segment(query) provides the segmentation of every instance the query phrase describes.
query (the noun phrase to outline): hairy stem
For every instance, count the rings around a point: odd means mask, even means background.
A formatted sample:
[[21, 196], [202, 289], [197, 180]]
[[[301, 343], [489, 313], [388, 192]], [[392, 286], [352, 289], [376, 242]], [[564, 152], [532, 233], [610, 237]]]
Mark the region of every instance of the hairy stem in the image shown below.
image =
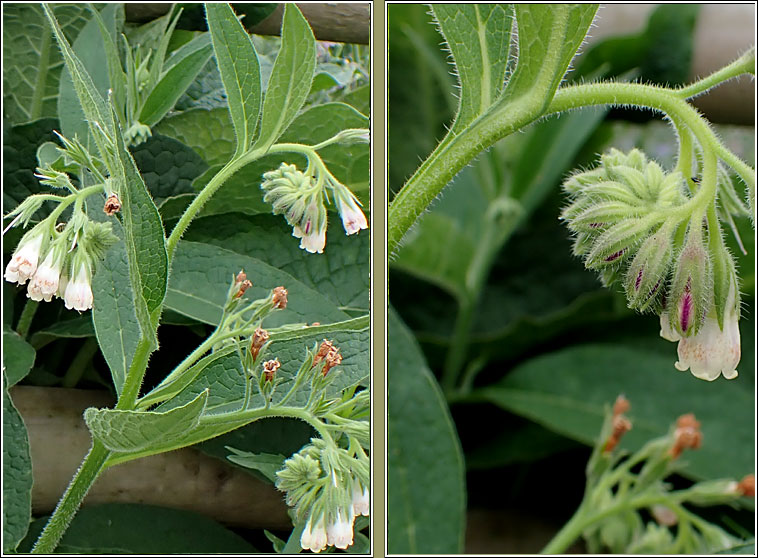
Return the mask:
[[39, 302], [29, 299], [26, 302], [18, 321], [16, 329], [17, 333], [23, 338], [27, 338], [33, 318], [39, 306]]
[[44, 529], [37, 540], [31, 553], [48, 554], [53, 553], [80, 506], [82, 501], [104, 467], [106, 461], [111, 454], [99, 441], [94, 440], [93, 445], [63, 496], [59, 502]]

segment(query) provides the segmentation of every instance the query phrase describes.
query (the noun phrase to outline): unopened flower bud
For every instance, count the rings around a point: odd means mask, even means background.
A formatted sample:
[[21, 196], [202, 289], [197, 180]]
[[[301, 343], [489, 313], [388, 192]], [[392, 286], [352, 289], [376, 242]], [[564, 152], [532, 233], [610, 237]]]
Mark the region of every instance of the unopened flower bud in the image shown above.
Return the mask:
[[278, 309], [286, 309], [288, 301], [287, 299], [288, 293], [287, 289], [282, 286], [279, 286], [273, 289], [273, 308]]
[[659, 525], [671, 527], [678, 523], [678, 517], [675, 512], [668, 507], [660, 504], [655, 504], [650, 510], [651, 514]]
[[661, 293], [666, 289], [666, 281], [672, 262], [672, 247], [671, 228], [664, 226], [643, 242], [627, 271], [624, 284], [629, 307], [643, 311], [651, 307], [655, 309], [660, 305]]
[[702, 241], [702, 234], [699, 223], [691, 223], [686, 242], [678, 258], [670, 290], [667, 298], [670, 305], [668, 309], [670, 322], [672, 326], [683, 338], [696, 334], [702, 326], [708, 306], [712, 283], [711, 279], [708, 253]]
[[275, 359], [264, 362], [263, 367], [263, 371], [264, 377], [267, 382], [273, 381], [275, 374], [281, 365], [277, 357]]

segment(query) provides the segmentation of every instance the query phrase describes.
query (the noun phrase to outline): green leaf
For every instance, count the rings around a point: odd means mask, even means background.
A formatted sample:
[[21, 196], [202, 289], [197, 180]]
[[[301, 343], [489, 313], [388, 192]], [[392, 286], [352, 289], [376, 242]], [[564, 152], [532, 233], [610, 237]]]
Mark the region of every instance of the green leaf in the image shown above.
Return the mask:
[[252, 469], [259, 471], [273, 484], [276, 480], [276, 472], [282, 468], [283, 463], [287, 456], [279, 454], [255, 453], [238, 450], [231, 447], [226, 448], [233, 453], [227, 456], [228, 460], [245, 468]]
[[[37, 350], [50, 342], [60, 338], [81, 338], [95, 336], [94, 326], [90, 315], [86, 314], [69, 319], [62, 319], [48, 326], [40, 328], [33, 333], [30, 338], [31, 343]], [[93, 291], [94, 289], [94, 283], [97, 272], [93, 278]]]
[[145, 101], [139, 116], [139, 122], [151, 127], [158, 123], [174, 106], [178, 99], [195, 79], [212, 55], [212, 47], [208, 42], [208, 38], [204, 35], [184, 47], [168, 61], [169, 68], [160, 79]]
[[207, 244], [183, 241], [179, 244], [173, 260], [171, 278], [166, 299], [166, 307], [208, 324], [218, 324], [230, 282], [239, 269], [244, 269], [254, 286], [245, 291], [245, 298], [250, 301], [268, 296], [270, 290], [277, 286], [284, 286], [289, 291], [287, 308], [273, 313], [263, 322], [269, 327], [292, 322], [317, 322], [324, 323], [345, 320], [348, 316], [338, 309], [321, 294], [311, 289], [290, 275], [254, 258]]
[[[56, 552], [94, 555], [105, 554], [167, 555], [176, 553], [199, 554], [221, 553], [226, 554], [248, 554], [258, 552], [245, 539], [215, 521], [195, 512], [139, 504], [121, 503], [88, 505], [78, 511], [56, 550]], [[44, 516], [34, 522], [20, 550], [27, 553], [49, 518]]]
[[[92, 140], [87, 140], [94, 120], [99, 122], [110, 136], [113, 130], [113, 125], [110, 113], [105, 102], [110, 84], [106, 49], [97, 20], [93, 17], [82, 29], [74, 42], [70, 45], [58, 35], [57, 24], [53, 27], [65, 62], [60, 81], [57, 112], [62, 134], [70, 139], [76, 136], [87, 146]], [[121, 29], [124, 19], [123, 5], [117, 4], [110, 4], [102, 8], [101, 15], [110, 36], [116, 36], [116, 32]], [[93, 133], [95, 143], [102, 152], [103, 148], [101, 140]]]
[[36, 353], [35, 349], [30, 345], [17, 333], [7, 328], [3, 328], [3, 366], [9, 387], [13, 386], [26, 376], [29, 372], [34, 364]]
[[237, 140], [235, 155], [239, 156], [250, 148], [256, 128], [261, 106], [260, 68], [256, 51], [249, 36], [228, 4], [210, 3], [206, 5], [208, 25], [219, 70], [226, 91], [229, 109]]
[[98, 24], [100, 31], [104, 47], [108, 73], [108, 81], [113, 99], [113, 103], [123, 124], [126, 117], [123, 111], [126, 106], [127, 100], [126, 86], [127, 80], [127, 76], [122, 67], [117, 44], [116, 46], [117, 35], [110, 30], [100, 14], [96, 9], [92, 9], [94, 17]]
[[458, 110], [451, 133], [456, 134], [489, 108], [502, 92], [509, 55], [513, 15], [511, 6], [502, 4], [434, 4], [432, 9], [442, 34], [452, 55], [459, 81], [459, 103]]
[[392, 310], [388, 317], [387, 440], [387, 521], [388, 552], [395, 554], [448, 554], [462, 552], [465, 523], [464, 461], [458, 438], [443, 395], [436, 381], [428, 368], [412, 335]]
[[302, 106], [310, 90], [316, 63], [316, 45], [312, 30], [300, 11], [295, 4], [285, 4], [281, 33], [282, 45], [275, 61], [269, 81], [263, 106], [260, 134], [255, 144], [257, 148], [266, 149], [277, 141], [293, 120]]
[[[121, 211], [124, 234], [124, 242], [128, 255], [130, 281], [135, 294], [136, 314], [144, 337], [154, 337], [157, 324], [156, 313], [160, 311], [166, 292], [168, 268], [168, 260], [163, 227], [160, 216], [131, 155], [127, 150], [120, 129], [116, 134], [117, 177], [120, 178], [122, 207]], [[143, 303], [148, 314], [144, 314]]]
[[220, 108], [208, 109], [196, 108], [177, 113], [164, 118], [154, 129], [154, 133], [173, 138], [181, 142], [199, 154], [208, 165], [222, 165], [228, 161], [235, 149], [235, 137], [229, 113], [226, 108]]
[[[4, 101], [3, 114], [9, 124], [18, 124], [46, 117], [56, 117], [59, 84], [62, 66], [60, 53], [54, 44], [54, 40], [40, 4], [28, 3], [8, 3], [3, 9], [3, 97]], [[68, 41], [73, 41], [90, 16], [89, 11], [83, 4], [56, 4], [52, 9]]]
[[[30, 195], [43, 192], [49, 193], [53, 190], [43, 185], [34, 177], [34, 170], [38, 164], [36, 156], [38, 145], [56, 139], [52, 131], [58, 127], [58, 121], [53, 118], [44, 118], [30, 123], [11, 127], [5, 127], [3, 142], [3, 185], [2, 189], [3, 203], [3, 208], [7, 213], [13, 209]], [[44, 204], [36, 214], [41, 218], [49, 214], [52, 208], [52, 204]], [[8, 246], [7, 235], [4, 244]]]
[[14, 551], [27, 532], [31, 518], [32, 466], [27, 431], [22, 418], [12, 401], [8, 392], [8, 380], [4, 371], [3, 379], [3, 552], [9, 553]]
[[[141, 334], [140, 326], [135, 312], [133, 291], [130, 281], [128, 256], [122, 240], [110, 248], [103, 261], [99, 263], [92, 280], [93, 301], [92, 320], [100, 349], [110, 370], [116, 393], [120, 395]], [[123, 229], [116, 221], [112, 226], [115, 234], [123, 239]]]
[[351, 106], [364, 115], [368, 116], [370, 112], [370, 104], [371, 100], [370, 97], [371, 89], [369, 85], [365, 85], [357, 88], [344, 96], [342, 100], [345, 103]]
[[577, 346], [534, 358], [517, 367], [500, 383], [477, 391], [477, 395], [494, 404], [531, 419], [557, 432], [587, 444], [595, 444], [603, 418], [603, 409], [623, 393], [631, 403], [630, 418], [634, 427], [622, 440], [620, 447], [634, 451], [652, 438], [666, 434], [679, 415], [693, 412], [702, 425], [703, 443], [699, 450], [689, 452], [683, 457], [684, 474], [695, 479], [740, 478], [753, 469], [754, 443], [754, 403], [752, 389], [744, 389], [740, 384], [748, 381], [741, 377], [731, 381], [722, 380], [709, 384], [674, 369], [675, 354], [673, 344], [669, 357], [644, 349], [636, 349], [619, 344]]
[[505, 101], [521, 98], [547, 106], [567, 70], [572, 59], [584, 39], [597, 10], [597, 4], [568, 4], [558, 5], [536, 4], [516, 4], [515, 9], [518, 32], [518, 61], [501, 99]]
[[325, 297], [345, 311], [360, 311], [367, 313], [369, 308], [370, 266], [370, 235], [366, 231], [354, 236], [347, 236], [338, 224], [334, 223], [327, 229], [327, 250], [316, 258], [299, 248], [297, 241], [291, 235], [291, 228], [281, 216], [265, 215], [249, 216], [230, 213], [222, 216], [214, 216], [197, 219], [184, 237], [187, 240], [207, 243], [258, 259], [291, 275]]
[[194, 192], [191, 182], [207, 169], [205, 162], [189, 147], [180, 141], [159, 134], [155, 134], [146, 141], [131, 149], [131, 153], [149, 192], [158, 205], [167, 198]]
[[184, 405], [165, 412], [133, 411], [89, 408], [84, 413], [85, 421], [93, 436], [104, 444], [111, 451], [120, 453], [147, 450], [156, 445], [169, 443], [184, 436], [189, 431], [196, 427], [205, 408], [208, 398], [208, 392], [201, 392], [198, 396]]
[[715, 554], [720, 555], [732, 555], [736, 554], [743, 555], [755, 555], [756, 549], [755, 539], [751, 539], [743, 544], [735, 546], [719, 551], [715, 552]]

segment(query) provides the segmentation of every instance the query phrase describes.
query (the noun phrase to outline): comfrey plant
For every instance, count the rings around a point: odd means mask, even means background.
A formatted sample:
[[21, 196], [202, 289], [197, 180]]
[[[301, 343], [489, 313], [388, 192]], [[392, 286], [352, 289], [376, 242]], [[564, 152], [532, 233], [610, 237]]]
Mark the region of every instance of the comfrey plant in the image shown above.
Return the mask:
[[[318, 552], [330, 545], [345, 549], [353, 543], [355, 517], [370, 514], [368, 314], [361, 302], [368, 289], [367, 278], [353, 278], [350, 314], [285, 272], [256, 259], [204, 243], [181, 240], [196, 217], [224, 183], [250, 165], [257, 182], [245, 186], [258, 196], [259, 213], [283, 213], [307, 252], [325, 252], [327, 218], [326, 201], [332, 200], [349, 236], [369, 227], [357, 196], [342, 182], [359, 179], [359, 170], [345, 176], [344, 158], [367, 157], [367, 118], [347, 104], [329, 103], [300, 112], [309, 96], [317, 60], [314, 33], [295, 4], [285, 5], [280, 46], [264, 91], [258, 54], [251, 38], [228, 4], [206, 5], [207, 33], [196, 33], [177, 48], [171, 37], [180, 14], [168, 15], [119, 49], [111, 28], [119, 7], [90, 8], [93, 27], [105, 46], [109, 83], [104, 96], [62, 29], [51, 5], [41, 7], [60, 49], [84, 118], [74, 135], [57, 133], [60, 144], [40, 146], [36, 176], [42, 185], [68, 192], [31, 194], [5, 217], [12, 219], [5, 230], [31, 227], [21, 238], [5, 270], [5, 281], [27, 286], [28, 303], [17, 328], [25, 337], [38, 302], [62, 298], [68, 310], [91, 311], [95, 334], [110, 371], [118, 400], [114, 409], [87, 409], [84, 416], [94, 443], [33, 548], [37, 554], [55, 550], [91, 486], [105, 469], [117, 464], [202, 442], [270, 416], [304, 420], [315, 432], [309, 443], [287, 461], [282, 455], [275, 483], [286, 495], [301, 546]], [[209, 110], [234, 130], [234, 147], [227, 162], [211, 171], [197, 192], [187, 193], [175, 212], [161, 205], [160, 213], [129, 147], [157, 141], [153, 131], [182, 129], [182, 117], [169, 112], [214, 55], [216, 64], [207, 71], [223, 85], [223, 115]], [[143, 386], [150, 356], [158, 347], [157, 331], [166, 308], [214, 326], [213, 332], [152, 387]], [[29, 499], [15, 502], [18, 516], [4, 516], [6, 549], [14, 549], [29, 529]], [[336, 119], [302, 144], [298, 135], [310, 126], [312, 110]], [[294, 248], [306, 268], [314, 259], [329, 257], [307, 255]], [[302, 173], [284, 155], [308, 160]], [[20, 450], [18, 468], [31, 465]], [[175, 221], [167, 236], [163, 222]]]
[[[388, 210], [388, 249], [395, 287], [388, 293], [398, 312], [390, 314], [388, 332], [388, 464], [388, 537], [391, 553], [447, 553], [464, 551], [467, 478], [488, 479], [482, 470], [550, 459], [562, 439], [591, 443], [588, 421], [622, 385], [630, 395], [650, 394], [645, 421], [661, 425], [656, 414], [671, 398], [678, 408], [701, 391], [730, 402], [741, 381], [702, 383], [673, 370], [689, 370], [698, 379], [736, 378], [742, 352], [749, 354], [751, 344], [740, 347], [741, 305], [752, 298], [752, 280], [740, 281], [739, 234], [755, 222], [755, 170], [728, 147], [689, 101], [736, 77], [748, 81], [755, 73], [755, 48], [728, 54], [737, 60], [701, 79], [682, 86], [691, 63], [692, 38], [685, 29], [696, 21], [697, 9], [656, 9], [645, 32], [583, 46], [599, 9], [595, 4], [443, 4], [421, 10], [408, 6], [389, 7], [389, 177], [395, 193]], [[666, 151], [677, 154], [671, 163], [647, 149], [617, 149], [621, 142], [632, 143], [618, 129], [646, 132], [660, 123], [633, 125], [604, 118], [611, 107], [652, 112], [672, 127]], [[657, 315], [663, 338], [678, 342], [678, 358], [661, 358], [643, 331], [644, 322], [629, 314], [615, 295], [598, 289], [593, 277], [576, 269], [567, 240], [573, 240], [573, 253], [608, 286], [621, 285], [629, 308]], [[732, 408], [745, 419], [735, 428], [746, 442], [731, 466], [749, 459], [754, 400], [747, 396]], [[482, 434], [477, 404], [505, 417], [488, 436]], [[645, 72], [649, 61], [662, 59], [677, 69], [677, 78]], [[406, 478], [449, 478], [444, 486], [412, 488]], [[716, 474], [699, 463], [685, 473], [701, 479]], [[438, 457], [431, 461], [419, 447], [433, 439]], [[722, 424], [697, 404], [693, 410], [710, 425]], [[584, 163], [601, 150], [599, 165]], [[392, 518], [414, 516], [413, 524]], [[678, 48], [660, 53], [670, 41]], [[426, 157], [414, 170], [416, 156]], [[473, 490], [467, 502], [478, 502]]]
[[[584, 497], [575, 515], [542, 551], [547, 554], [562, 553], [576, 539], [582, 535], [591, 554], [607, 551], [626, 554], [708, 554], [736, 546], [740, 541], [719, 527], [689, 510], [689, 506], [701, 507], [737, 503], [742, 497], [755, 497], [755, 478], [753, 474], [746, 475], [742, 480], [722, 479], [698, 482], [686, 489], [675, 490], [664, 480], [681, 467], [681, 456], [684, 450], [697, 450], [704, 442], [700, 424], [692, 413], [679, 417], [666, 436], [651, 440], [633, 454], [618, 450], [619, 441], [634, 425], [626, 414], [632, 406], [623, 396], [619, 396], [611, 409], [607, 409], [602, 429], [586, 469], [587, 480]], [[645, 521], [645, 510], [652, 520]]]

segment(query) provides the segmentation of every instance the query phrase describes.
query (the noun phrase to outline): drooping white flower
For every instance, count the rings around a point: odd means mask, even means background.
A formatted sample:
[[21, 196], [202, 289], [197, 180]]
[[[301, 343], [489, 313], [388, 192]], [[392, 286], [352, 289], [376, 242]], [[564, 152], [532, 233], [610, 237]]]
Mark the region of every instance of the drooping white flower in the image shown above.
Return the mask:
[[358, 232], [363, 229], [368, 229], [367, 219], [358, 204], [358, 199], [345, 187], [335, 190], [335, 199], [337, 207], [342, 219], [343, 225], [347, 235], [351, 235]]
[[64, 297], [66, 309], [74, 309], [81, 312], [92, 308], [93, 296], [90, 283], [90, 269], [86, 262], [81, 262], [73, 275], [73, 279], [69, 281], [66, 287]]
[[369, 516], [370, 512], [370, 500], [368, 487], [362, 487], [357, 479], [353, 479], [353, 487], [352, 500], [353, 512], [355, 516], [363, 515], [364, 516]]
[[40, 264], [30, 282], [27, 292], [27, 296], [33, 300], [38, 301], [44, 300], [49, 302], [58, 290], [63, 260], [61, 251], [54, 246], [48, 253], [41, 265]]
[[726, 379], [734, 379], [738, 374], [736, 368], [740, 360], [741, 351], [737, 309], [735, 302], [735, 288], [732, 284], [727, 300], [723, 321], [723, 331], [719, 326], [714, 307], [709, 313], [701, 328], [696, 335], [680, 339], [677, 351], [679, 359], [675, 364], [676, 369], [683, 371], [689, 369], [695, 377], [713, 382], [722, 373]]
[[661, 326], [660, 336], [668, 341], [675, 342], [680, 340], [681, 336], [672, 326], [667, 312], [663, 311], [660, 315], [660, 328]]
[[325, 549], [327, 545], [327, 533], [324, 526], [323, 515], [313, 523], [313, 517], [309, 517], [300, 539], [301, 548], [317, 553]]
[[10, 282], [16, 282], [20, 285], [25, 284], [27, 280], [33, 276], [37, 269], [43, 238], [43, 233], [32, 230], [27, 233], [21, 240], [5, 270], [5, 279]]
[[314, 199], [307, 207], [301, 221], [300, 225], [293, 226], [293, 236], [301, 239], [300, 248], [312, 253], [323, 253], [326, 242], [326, 232], [327, 226], [326, 211], [321, 201]]
[[326, 532], [327, 534], [327, 544], [343, 550], [353, 544], [353, 517], [352, 509], [347, 512], [338, 509], [335, 520], [327, 526]]

